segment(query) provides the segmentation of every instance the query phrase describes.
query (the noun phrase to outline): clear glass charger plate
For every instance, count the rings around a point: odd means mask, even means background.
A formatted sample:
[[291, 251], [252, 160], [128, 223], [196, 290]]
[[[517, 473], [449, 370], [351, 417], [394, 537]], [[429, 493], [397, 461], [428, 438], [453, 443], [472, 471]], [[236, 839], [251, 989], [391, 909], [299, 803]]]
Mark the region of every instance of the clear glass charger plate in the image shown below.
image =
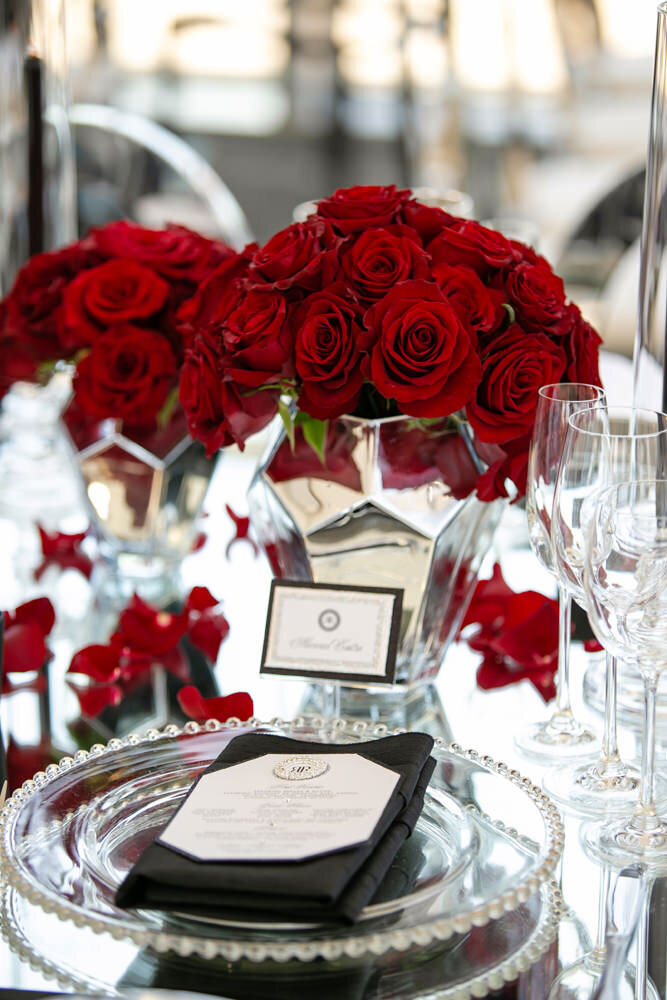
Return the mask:
[[539, 788], [506, 765], [472, 751], [437, 741], [433, 752], [437, 762], [420, 819], [373, 900], [355, 925], [244, 924], [197, 919], [187, 914], [120, 910], [114, 903], [114, 891], [148, 843], [157, 835], [199, 774], [238, 732], [253, 730], [333, 743], [354, 743], [387, 735], [387, 727], [341, 719], [302, 718], [291, 721], [192, 724], [113, 740], [50, 766], [13, 793], [0, 815], [0, 863], [10, 886], [29, 904], [61, 920], [159, 954], [229, 962], [280, 963], [345, 960], [407, 952], [447, 941], [519, 909], [550, 880], [562, 852], [563, 830], [557, 808]]
[[[193, 991], [235, 1000], [334, 1000], [385, 1000], [467, 1000], [499, 989], [526, 971], [531, 983], [524, 985], [530, 995], [545, 995], [553, 974], [553, 955], [549, 947], [556, 937], [563, 910], [562, 898], [555, 883], [550, 881], [525, 902], [482, 927], [403, 952], [390, 951], [378, 956], [366, 954], [331, 961], [237, 962], [161, 953], [66, 922], [26, 900], [9, 886], [0, 895], [0, 926], [2, 935], [22, 961], [61, 990], [134, 1000], [165, 1000], [152, 994], [162, 990]], [[169, 992], [177, 1000], [180, 993]]]

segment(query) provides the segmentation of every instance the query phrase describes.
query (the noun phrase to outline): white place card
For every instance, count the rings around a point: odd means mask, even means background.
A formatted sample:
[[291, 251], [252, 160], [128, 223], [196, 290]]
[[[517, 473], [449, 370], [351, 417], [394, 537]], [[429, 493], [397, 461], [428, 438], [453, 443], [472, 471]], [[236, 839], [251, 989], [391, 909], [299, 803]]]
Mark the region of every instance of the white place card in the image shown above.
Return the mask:
[[400, 629], [403, 591], [399, 589], [309, 583], [275, 579], [272, 583], [260, 672], [264, 674], [275, 674], [338, 680], [344, 683], [393, 683]]
[[355, 753], [269, 754], [213, 772], [203, 774], [160, 836], [158, 842], [197, 860], [241, 862], [264, 861], [296, 861], [352, 847], [369, 840], [399, 780], [398, 773]]

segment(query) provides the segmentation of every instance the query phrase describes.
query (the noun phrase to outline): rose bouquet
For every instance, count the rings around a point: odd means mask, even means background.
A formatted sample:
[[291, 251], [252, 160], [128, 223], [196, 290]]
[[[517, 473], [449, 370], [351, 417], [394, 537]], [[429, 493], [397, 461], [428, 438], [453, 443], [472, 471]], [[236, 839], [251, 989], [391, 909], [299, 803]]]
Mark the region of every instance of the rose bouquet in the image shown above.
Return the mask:
[[38, 381], [45, 379], [56, 361], [71, 361], [75, 366], [73, 382], [74, 398], [71, 425], [113, 419], [132, 427], [151, 428], [177, 404], [177, 390], [184, 350], [176, 319], [180, 306], [233, 251], [221, 242], [210, 240], [177, 225], [157, 232], [120, 220], [92, 231], [87, 237], [60, 250], [36, 255], [22, 268], [11, 291], [0, 304], [0, 397], [18, 380]]
[[369, 418], [407, 415], [423, 427], [448, 421], [456, 428], [465, 426], [484, 467], [473, 484], [482, 501], [508, 495], [508, 481], [513, 482], [520, 497], [525, 490], [526, 464], [539, 386], [555, 381], [598, 382], [598, 335], [566, 297], [563, 284], [546, 261], [529, 247], [473, 222], [416, 201], [406, 189], [372, 186], [343, 189], [320, 201], [306, 221], [285, 227], [261, 247], [253, 244], [226, 258], [179, 310], [178, 323], [185, 347], [179, 394], [192, 436], [205, 444], [209, 453], [234, 442], [242, 448], [246, 439], [280, 413], [292, 439], [295, 431], [326, 460], [327, 422], [345, 414]]

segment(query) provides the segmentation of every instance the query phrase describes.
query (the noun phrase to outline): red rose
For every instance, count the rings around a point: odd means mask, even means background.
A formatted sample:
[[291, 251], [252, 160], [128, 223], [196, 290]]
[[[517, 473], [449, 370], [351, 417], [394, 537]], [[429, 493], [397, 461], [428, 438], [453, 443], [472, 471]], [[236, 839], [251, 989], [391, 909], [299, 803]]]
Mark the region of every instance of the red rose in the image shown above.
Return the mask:
[[37, 361], [62, 358], [72, 352], [60, 343], [60, 317], [63, 292], [71, 280], [85, 268], [99, 264], [100, 256], [91, 250], [86, 242], [79, 242], [58, 251], [39, 254], [30, 259], [20, 270], [13, 287], [5, 301], [3, 328], [7, 337], [15, 336], [25, 356], [31, 356]]
[[566, 357], [561, 347], [542, 334], [528, 334], [515, 322], [503, 333], [494, 339], [491, 348], [482, 361], [482, 378], [475, 398], [466, 408], [471, 425], [481, 441], [503, 444], [532, 432], [539, 387], [560, 381], [565, 371]]
[[571, 306], [574, 317], [574, 322], [570, 336], [563, 339], [563, 345], [567, 358], [568, 365], [566, 374], [569, 381], [597, 385], [601, 385], [598, 364], [599, 346], [603, 340], [596, 331], [581, 315], [577, 307]]
[[32, 381], [36, 378], [38, 365], [32, 351], [16, 336], [6, 336], [0, 328], [0, 400], [16, 381]]
[[280, 381], [291, 366], [292, 334], [287, 318], [287, 304], [284, 297], [277, 293], [250, 290], [237, 307], [230, 312], [222, 328], [222, 336], [226, 359], [225, 366], [232, 379], [242, 385], [256, 387]]
[[553, 336], [562, 336], [571, 330], [574, 320], [572, 309], [567, 307], [563, 282], [551, 269], [548, 264], [534, 264], [523, 262], [514, 267], [507, 275], [504, 285], [508, 300], [515, 312], [517, 322], [528, 332], [543, 332]]
[[117, 259], [109, 261], [78, 276], [67, 288], [63, 297], [63, 340], [69, 345], [78, 347], [94, 344], [102, 331], [118, 324], [145, 321], [152, 317], [165, 305], [169, 291], [169, 285], [153, 271], [134, 261]]
[[434, 279], [462, 323], [467, 330], [476, 333], [484, 333], [497, 329], [508, 314], [502, 307], [503, 294], [493, 289], [487, 288], [473, 270], [467, 267], [456, 267], [442, 263], [434, 267], [433, 272]]
[[496, 453], [488, 459], [488, 467], [478, 478], [476, 492], [479, 499], [485, 502], [489, 502], [498, 498], [505, 498], [509, 496], [505, 481], [509, 480], [515, 484], [517, 492], [514, 502], [525, 495], [527, 484], [527, 468], [530, 443], [530, 434], [509, 442], [502, 449], [496, 445], [485, 446], [482, 442], [478, 442], [477, 447], [478, 454], [484, 459], [487, 448], [492, 450]]
[[317, 202], [317, 215], [321, 218], [329, 219], [338, 231], [345, 235], [373, 227], [384, 226], [397, 220], [401, 209], [410, 196], [410, 190], [398, 190], [394, 184], [389, 186], [357, 186], [338, 190], [331, 196]]
[[176, 326], [186, 345], [198, 331], [210, 330], [221, 325], [232, 310], [238, 307], [246, 293], [244, 280], [247, 276], [249, 260], [257, 246], [252, 245], [239, 254], [235, 254], [222, 263], [203, 283], [194, 295], [180, 306], [176, 319]]
[[439, 207], [425, 204], [414, 199], [410, 199], [403, 204], [402, 211], [402, 220], [409, 226], [416, 230], [424, 246], [428, 244], [444, 229], [458, 222], [458, 217], [449, 214]]
[[313, 216], [303, 223], [295, 223], [280, 231], [253, 255], [249, 268], [251, 281], [257, 286], [286, 291], [294, 286], [310, 291], [318, 289], [331, 282], [336, 268], [336, 249], [340, 241], [328, 223]]
[[505, 267], [517, 258], [517, 252], [501, 233], [487, 228], [472, 220], [459, 220], [444, 230], [427, 246], [434, 264], [446, 263], [455, 266], [468, 266], [483, 278], [492, 271]]
[[449, 415], [469, 401], [480, 379], [481, 365], [470, 338], [452, 308], [433, 282], [414, 280], [398, 285], [366, 313], [364, 322], [377, 338], [371, 355], [371, 376], [376, 387], [386, 398], [395, 398], [402, 413], [424, 417], [440, 417]]
[[324, 419], [354, 410], [365, 375], [364, 359], [368, 338], [358, 326], [358, 315], [355, 307], [343, 298], [344, 290], [340, 285], [334, 285], [330, 290], [308, 296], [295, 317], [295, 367], [303, 386], [298, 402], [299, 408], [316, 418]]
[[203, 330], [186, 350], [179, 383], [179, 400], [185, 412], [190, 434], [205, 445], [206, 453], [209, 457], [219, 449], [231, 443], [233, 439], [226, 424], [222, 404], [222, 352], [219, 338]]
[[151, 230], [127, 221], [117, 221], [92, 231], [91, 237], [101, 253], [109, 257], [121, 257], [139, 262], [153, 269], [165, 278], [185, 281], [194, 285], [205, 279], [227, 258], [235, 253], [233, 249], [221, 241], [208, 239], [182, 226], [172, 225], [162, 230]]
[[163, 404], [176, 377], [176, 360], [168, 341], [158, 333], [127, 324], [113, 327], [98, 339], [88, 355], [79, 362], [74, 379], [75, 400], [90, 415], [99, 419], [116, 418], [140, 426], [152, 423]]
[[227, 428], [233, 441], [243, 450], [246, 439], [261, 430], [271, 421], [278, 411], [279, 389], [264, 390], [259, 392], [254, 390], [244, 391], [244, 387], [238, 385], [226, 376], [221, 386], [222, 408]]
[[419, 242], [415, 231], [403, 226], [395, 226], [388, 229], [372, 229], [359, 235], [341, 254], [341, 267], [345, 282], [361, 303], [369, 305], [381, 298], [397, 283], [412, 278], [429, 278], [429, 259]]

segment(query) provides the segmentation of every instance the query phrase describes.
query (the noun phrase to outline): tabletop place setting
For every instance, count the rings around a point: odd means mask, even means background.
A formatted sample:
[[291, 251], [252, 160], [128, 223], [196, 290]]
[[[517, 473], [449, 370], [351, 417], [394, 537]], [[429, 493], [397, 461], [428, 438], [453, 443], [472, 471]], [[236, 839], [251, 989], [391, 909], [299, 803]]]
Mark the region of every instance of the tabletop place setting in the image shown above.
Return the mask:
[[[470, 1000], [665, 1000], [667, 988], [667, 702], [660, 681], [667, 664], [667, 397], [663, 174], [667, 108], [667, 4], [659, 5], [643, 201], [634, 347], [621, 359], [596, 330], [595, 309], [566, 267], [562, 278], [536, 224], [409, 167], [405, 142], [403, 182], [349, 177], [339, 150], [317, 192], [307, 183], [282, 217], [261, 200], [244, 208], [201, 153], [214, 156], [216, 128], [165, 127], [189, 102], [144, 117], [138, 40], [126, 73], [126, 104], [71, 104], [64, 0], [0, 1], [0, 971], [8, 1000], [65, 995], [157, 1000], [214, 996], [235, 1000]], [[201, 53], [192, 79], [203, 85], [212, 45], [238, 11], [184, 15], [156, 65], [167, 96], [175, 60]], [[465, 28], [470, 9], [452, 1], [431, 25], [428, 5], [406, 4], [403, 57], [416, 26], [449, 33], [453, 71], [460, 73]], [[95, 44], [112, 66], [117, 13], [113, 3], [90, 5]], [[494, 132], [483, 101], [461, 116], [473, 160]], [[333, 4], [331, 39], [344, 69], [350, 3]], [[85, 182], [95, 164], [138, 196], [136, 213], [105, 184]], [[139, 185], [168, 175], [165, 218]], [[291, 3], [290, 59], [311, 51], [296, 42], [305, 5]], [[208, 210], [183, 223], [177, 213], [187, 188]], [[517, 4], [507, 0], [502, 31], [521, 37]], [[84, 45], [83, 14], [68, 8], [74, 46]], [[355, 127], [350, 95], [334, 135]], [[195, 86], [191, 114], [217, 104]], [[261, 164], [247, 159], [248, 184]]]

